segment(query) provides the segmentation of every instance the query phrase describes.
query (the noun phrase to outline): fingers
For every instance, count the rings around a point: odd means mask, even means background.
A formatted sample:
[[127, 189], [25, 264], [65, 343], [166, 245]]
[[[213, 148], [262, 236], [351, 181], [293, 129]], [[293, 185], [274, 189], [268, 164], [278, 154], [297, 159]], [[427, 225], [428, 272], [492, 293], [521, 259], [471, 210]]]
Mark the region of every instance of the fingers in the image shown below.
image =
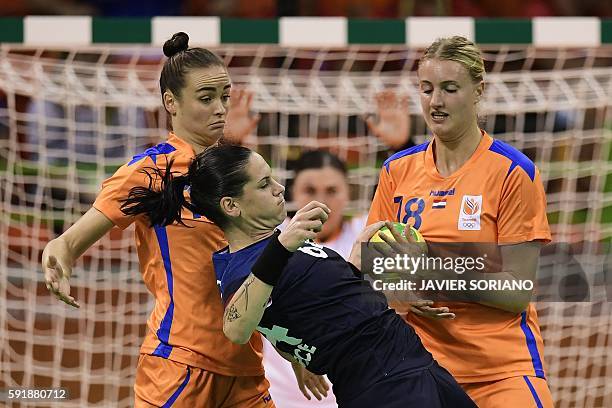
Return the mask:
[[370, 130], [374, 135], [378, 135], [380, 132], [380, 130], [378, 122], [374, 120], [375, 119], [371, 116], [365, 119], [365, 121]]
[[308, 230], [316, 232], [320, 232], [322, 228], [323, 224], [324, 223], [320, 220], [315, 219], [315, 220], [298, 221], [293, 224], [297, 227], [304, 230]]
[[320, 401], [327, 396], [329, 387], [326, 380], [323, 376], [319, 376], [309, 373], [305, 374], [305, 383], [309, 390], [316, 399]]
[[239, 106], [242, 98], [242, 93], [241, 89], [237, 88], [233, 88], [231, 89], [230, 90], [230, 109], [234, 109]]
[[411, 305], [410, 310], [416, 315], [433, 319], [453, 319], [457, 316], [453, 313], [446, 307], [440, 307], [436, 308], [428, 306], [417, 306]]
[[305, 379], [305, 382], [306, 386], [310, 392], [316, 399], [320, 401], [323, 398], [317, 387], [313, 381], [310, 377], [309, 377]]
[[44, 262], [44, 271], [45, 279], [47, 286], [49, 290], [60, 291], [60, 283], [62, 279], [68, 278], [71, 274], [71, 267], [68, 266], [61, 263], [57, 257], [52, 255], [49, 255]]
[[384, 221], [380, 221], [366, 227], [360, 234], [358, 238], [358, 242], [366, 242], [370, 240], [378, 230], [380, 230], [385, 223]]
[[[382, 243], [376, 242], [378, 243], [369, 244], [368, 247], [372, 247], [372, 245], [375, 251], [376, 251], [384, 257], [386, 257], [390, 258], [395, 256], [396, 252], [395, 253], [388, 244], [384, 246], [384, 243]], [[379, 234], [379, 235], [384, 241], [384, 235], [386, 234]]]
[[[395, 228], [393, 223], [389, 221], [386, 221], [385, 224], [390, 231], [392, 235], [396, 242], [407, 242], [407, 240], [405, 236], [404, 237], [405, 231], [401, 232], [399, 231]], [[407, 228], [411, 228], [408, 226], [404, 227]]]
[[298, 219], [301, 220], [319, 220], [323, 223], [326, 222], [329, 216], [327, 212], [325, 212], [325, 210], [321, 208], [314, 208], [302, 214], [301, 215]]
[[400, 243], [397, 242], [397, 239], [395, 239], [390, 235], [387, 233], [379, 233], [379, 237], [387, 244], [388, 244], [391, 249], [396, 253], [400, 253], [400, 254], [404, 252], [402, 247]]
[[45, 273], [47, 280], [57, 281], [63, 274], [61, 267], [58, 263], [56, 257], [52, 255], [49, 255], [44, 265], [45, 267]]
[[[70, 296], [69, 291], [69, 286], [66, 287], [60, 283], [60, 289], [55, 289], [47, 283], [47, 287], [54, 296], [65, 303], [76, 308], [80, 308], [79, 304], [74, 297]], [[61, 278], [64, 279], [66, 278]]]
[[298, 381], [298, 385], [300, 390], [306, 399], [311, 400], [311, 397], [308, 391], [303, 379], [299, 379]]
[[322, 208], [328, 215], [331, 211], [327, 205], [323, 203], [316, 201], [311, 201], [303, 207], [296, 212], [296, 216], [303, 213], [307, 212], [314, 208]]
[[245, 104], [247, 108], [250, 108], [252, 103], [253, 96], [254, 96], [253, 92], [249, 91], [250, 90], [245, 90], [243, 94], [245, 96], [246, 96], [245, 100]]
[[415, 300], [417, 301], [410, 302], [411, 306], [419, 307], [424, 306], [429, 306], [433, 305], [434, 302], [430, 300]]
[[411, 226], [407, 225], [406, 226], [403, 232], [403, 235], [407, 241], [412, 243], [416, 243], [416, 241], [413, 236], [411, 230]]
[[398, 103], [397, 96], [396, 92], [392, 90], [388, 89], [376, 94], [375, 99], [379, 110], [386, 110], [396, 108]]
[[315, 201], [308, 204], [298, 211], [293, 218], [296, 222], [300, 221], [309, 220], [319, 220], [323, 223], [327, 221], [328, 215], [331, 211], [326, 205]]

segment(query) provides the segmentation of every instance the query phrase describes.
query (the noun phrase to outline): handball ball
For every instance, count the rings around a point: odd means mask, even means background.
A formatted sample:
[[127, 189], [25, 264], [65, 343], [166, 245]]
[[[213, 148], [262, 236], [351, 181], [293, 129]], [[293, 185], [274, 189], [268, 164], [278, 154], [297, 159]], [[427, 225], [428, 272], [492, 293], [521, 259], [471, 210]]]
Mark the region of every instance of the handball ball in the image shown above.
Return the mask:
[[[406, 236], [406, 232], [410, 233], [415, 242], [425, 242], [425, 240], [421, 234], [418, 230], [412, 227], [407, 227], [405, 223], [393, 222], [393, 228], [404, 236]], [[392, 235], [387, 226], [383, 226], [377, 233], [373, 235], [369, 242], [372, 243], [381, 242], [385, 242], [378, 234], [385, 233], [392, 237]]]

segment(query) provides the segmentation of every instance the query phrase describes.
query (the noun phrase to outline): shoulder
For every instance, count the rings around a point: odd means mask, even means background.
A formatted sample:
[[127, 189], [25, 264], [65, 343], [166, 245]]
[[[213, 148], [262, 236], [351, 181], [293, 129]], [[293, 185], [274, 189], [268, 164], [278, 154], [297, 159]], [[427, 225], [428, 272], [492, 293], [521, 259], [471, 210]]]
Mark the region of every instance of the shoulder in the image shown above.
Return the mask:
[[315, 263], [322, 260], [326, 262], [332, 260], [344, 260], [338, 253], [331, 249], [322, 245], [317, 244], [309, 240], [307, 243], [299, 248], [290, 259], [288, 266], [294, 268], [307, 269]]
[[536, 174], [536, 165], [523, 153], [514, 147], [507, 143], [497, 139], [494, 139], [489, 149], [490, 156], [493, 160], [497, 160], [503, 167], [505, 170], [507, 168], [505, 176], [506, 178], [516, 170], [529, 177], [530, 181], [534, 181]]
[[143, 164], [147, 162], [147, 158], [155, 164], [157, 164], [158, 157], [161, 155], [166, 155], [171, 154], [177, 151], [177, 150], [173, 145], [166, 141], [158, 144], [145, 150], [145, 151], [133, 156], [131, 160], [125, 165], [129, 167], [138, 164]]
[[405, 150], [401, 150], [390, 157], [383, 163], [383, 168], [389, 173], [391, 168], [392, 162], [394, 166], [399, 163], [414, 159], [418, 156], [425, 153], [429, 145], [429, 141], [426, 142], [415, 146], [413, 146]]

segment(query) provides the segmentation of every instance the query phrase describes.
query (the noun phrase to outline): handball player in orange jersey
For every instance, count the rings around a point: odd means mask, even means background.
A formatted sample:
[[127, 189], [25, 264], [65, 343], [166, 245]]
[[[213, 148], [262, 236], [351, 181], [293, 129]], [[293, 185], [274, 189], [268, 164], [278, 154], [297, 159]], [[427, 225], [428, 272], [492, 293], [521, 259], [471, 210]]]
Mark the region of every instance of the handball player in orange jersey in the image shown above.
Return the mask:
[[[493, 243], [499, 246], [502, 268], [498, 279], [521, 280], [535, 280], [538, 257], [542, 244], [550, 241], [551, 236], [546, 216], [546, 198], [538, 170], [530, 159], [510, 145], [494, 139], [478, 127], [477, 107], [484, 93], [484, 65], [480, 51], [471, 41], [459, 36], [437, 40], [426, 49], [418, 67], [419, 93], [424, 119], [433, 134], [430, 141], [394, 154], [384, 163], [368, 219], [368, 224], [383, 220], [408, 223], [418, 229], [428, 242], [468, 242]], [[449, 370], [480, 408], [529, 407], [553, 407], [552, 399], [545, 377], [542, 341], [535, 306], [530, 302], [531, 292], [518, 296], [491, 291], [479, 293], [479, 298], [468, 301], [413, 305], [405, 318], [414, 327], [426, 347], [442, 365]], [[448, 314], [436, 314], [442, 308], [451, 310]]]
[[[163, 104], [171, 119], [172, 129], [167, 140], [136, 156], [105, 181], [93, 207], [65, 232], [46, 246], [42, 261], [47, 286], [59, 299], [78, 308], [76, 300], [70, 294], [69, 281], [74, 261], [113, 227], [125, 228], [134, 222], [136, 243], [142, 275], [147, 288], [155, 296], [155, 305], [147, 323], [147, 331], [140, 352], [134, 389], [136, 407], [273, 407], [261, 360], [261, 338], [257, 334], [245, 345], [232, 344], [224, 335], [222, 328], [223, 307], [212, 264], [212, 253], [228, 245], [221, 230], [206, 218], [186, 210], [182, 213], [182, 221], [191, 228], [179, 224], [151, 227], [145, 217], [126, 216], [120, 211], [121, 202], [135, 186], [149, 187], [149, 181], [143, 169], [154, 167], [165, 168], [167, 161], [173, 160], [176, 171], [186, 171], [196, 154], [217, 143], [223, 135], [228, 112], [231, 83], [227, 68], [219, 57], [206, 49], [189, 47], [187, 33], [177, 33], [164, 44], [164, 54], [168, 57], [161, 72], [160, 83]], [[256, 124], [258, 118], [240, 114], [240, 120], [230, 125], [248, 133]], [[242, 92], [239, 103], [246, 101]], [[189, 194], [178, 190], [175, 194]]]

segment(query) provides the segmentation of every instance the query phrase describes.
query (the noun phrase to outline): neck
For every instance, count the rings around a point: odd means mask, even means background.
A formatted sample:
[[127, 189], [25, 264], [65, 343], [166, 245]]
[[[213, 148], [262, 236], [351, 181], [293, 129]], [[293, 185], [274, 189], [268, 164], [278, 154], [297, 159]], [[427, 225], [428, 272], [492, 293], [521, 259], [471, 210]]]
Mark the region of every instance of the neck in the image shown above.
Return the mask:
[[458, 134], [455, 138], [443, 140], [434, 134], [435, 144], [434, 159], [438, 172], [443, 176], [449, 176], [466, 163], [476, 150], [481, 140], [482, 134], [476, 122], [475, 124], [464, 131]]
[[273, 235], [275, 229], [262, 230], [247, 232], [234, 227], [230, 227], [224, 230], [225, 237], [229, 244], [230, 253], [236, 252], [252, 244], [260, 241], [269, 237]]
[[196, 155], [218, 142], [216, 139], [212, 140], [202, 140], [202, 137], [193, 134], [187, 130], [179, 124], [172, 123], [173, 133], [178, 137], [182, 139], [190, 145], [194, 151]]

